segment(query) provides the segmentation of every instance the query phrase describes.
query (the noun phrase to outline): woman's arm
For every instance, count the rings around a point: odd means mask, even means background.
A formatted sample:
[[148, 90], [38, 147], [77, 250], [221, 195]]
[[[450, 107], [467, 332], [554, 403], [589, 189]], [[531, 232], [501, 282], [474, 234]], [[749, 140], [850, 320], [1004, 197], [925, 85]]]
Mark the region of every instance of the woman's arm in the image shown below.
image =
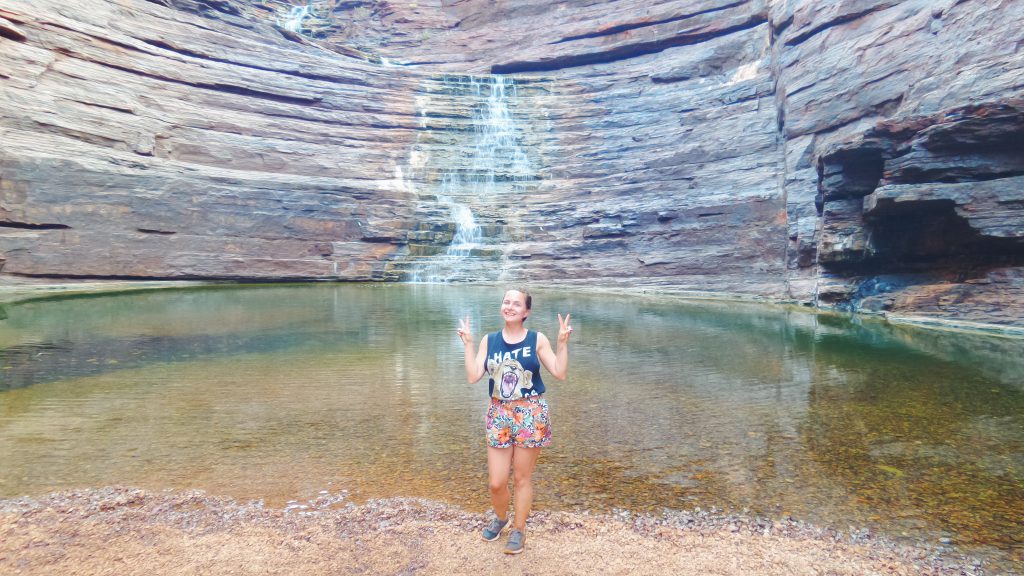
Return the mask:
[[559, 332], [556, 342], [556, 350], [552, 351], [551, 345], [547, 337], [538, 332], [537, 352], [540, 359], [545, 368], [558, 380], [563, 380], [567, 377], [568, 365], [568, 340], [572, 330], [569, 321], [571, 315], [567, 314], [564, 320], [560, 314], [558, 316], [560, 325]]
[[474, 383], [478, 381], [483, 377], [485, 370], [484, 364], [487, 353], [487, 337], [482, 338], [478, 351], [474, 352], [474, 348], [472, 335], [468, 316], [464, 320], [460, 320], [460, 325], [457, 332], [464, 345], [464, 362], [467, 378], [469, 383]]

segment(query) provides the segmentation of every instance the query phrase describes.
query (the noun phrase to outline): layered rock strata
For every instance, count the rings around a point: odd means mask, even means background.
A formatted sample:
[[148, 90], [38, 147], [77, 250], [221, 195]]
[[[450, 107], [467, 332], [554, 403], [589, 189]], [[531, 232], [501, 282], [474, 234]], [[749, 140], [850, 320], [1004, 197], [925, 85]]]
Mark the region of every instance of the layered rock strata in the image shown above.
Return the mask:
[[[193, 0], [70, 5], [10, 0], [0, 6], [0, 100], [0, 255], [4, 274], [69, 277], [331, 279], [567, 280], [603, 284], [649, 285], [770, 297], [824, 305], [1012, 324], [1024, 318], [1022, 104], [1024, 65], [1019, 27], [1024, 7], [1009, 0], [873, 0], [818, 3], [801, 0], [516, 2], [514, 7], [475, 0], [313, 2], [309, 19], [287, 22], [284, 3]], [[489, 115], [503, 109], [501, 136], [488, 142]], [[494, 74], [503, 74], [503, 101], [493, 103]]]
[[379, 65], [351, 58], [347, 66], [336, 65], [337, 55], [288, 40], [269, 26], [246, 23], [253, 30], [218, 25], [200, 16], [141, 2], [130, 8], [99, 2], [78, 9], [59, 4], [5, 3], [8, 17], [19, 21], [27, 40], [4, 42], [2, 141], [2, 199], [4, 273], [41, 276], [219, 278], [373, 278], [395, 248], [377, 240], [394, 234], [395, 223], [412, 219], [411, 197], [390, 176], [416, 123], [409, 94], [422, 77], [386, 73]]
[[1024, 135], [1020, 121], [1020, 99], [1024, 92], [1024, 63], [1020, 33], [1011, 22], [1020, 22], [1022, 7], [1011, 2], [913, 2], [876, 1], [834, 3], [823, 10], [806, 3], [777, 3], [770, 8], [777, 52], [778, 94], [786, 152], [785, 184], [790, 241], [787, 262], [791, 295], [821, 304], [1008, 324], [1021, 324], [1021, 293], [1018, 281], [1024, 251], [1019, 241], [1024, 215], [1018, 208]]

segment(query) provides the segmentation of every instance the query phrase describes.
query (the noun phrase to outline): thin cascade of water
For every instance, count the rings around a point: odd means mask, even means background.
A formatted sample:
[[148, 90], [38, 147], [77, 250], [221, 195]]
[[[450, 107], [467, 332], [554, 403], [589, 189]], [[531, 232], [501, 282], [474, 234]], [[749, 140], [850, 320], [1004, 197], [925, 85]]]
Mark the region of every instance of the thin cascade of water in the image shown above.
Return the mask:
[[486, 238], [473, 210], [473, 205], [490, 205], [499, 194], [498, 186], [534, 179], [533, 168], [521, 143], [521, 136], [509, 103], [518, 95], [512, 79], [497, 75], [487, 77], [459, 77], [453, 80], [446, 78], [446, 84], [451, 84], [454, 96], [473, 99], [472, 128], [472, 141], [460, 158], [453, 159], [450, 164], [439, 170], [440, 179], [437, 197], [440, 204], [448, 208], [454, 227], [453, 237], [443, 256], [430, 259], [412, 273], [411, 282], [445, 282], [476, 279], [496, 279], [500, 274], [500, 266], [494, 266], [492, 270], [466, 265], [467, 259], [480, 258], [474, 251], [489, 244], [495, 246], [500, 238]]
[[[485, 105], [475, 108], [473, 117], [475, 138], [472, 171], [488, 189], [493, 190], [496, 179], [519, 181], [529, 179], [532, 175], [530, 163], [526, 154], [521, 145], [516, 123], [508, 104], [517, 97], [517, 89], [512, 79], [501, 76], [494, 76], [482, 82], [472, 77], [471, 84], [477, 98], [482, 99]], [[487, 90], [486, 96], [482, 93]]]
[[442, 188], [449, 192], [443, 196], [444, 200], [450, 207], [452, 220], [455, 224], [455, 231], [453, 239], [446, 252], [447, 256], [455, 258], [464, 258], [470, 256], [472, 249], [483, 241], [481, 228], [477, 223], [472, 211], [467, 205], [458, 203], [451, 199], [450, 193], [456, 190], [459, 180], [449, 173], [444, 176], [445, 183]]
[[295, 33], [302, 33], [302, 23], [305, 18], [309, 16], [310, 10], [310, 5], [305, 5], [303, 6], [293, 6], [290, 10], [288, 14], [280, 24], [285, 29]]

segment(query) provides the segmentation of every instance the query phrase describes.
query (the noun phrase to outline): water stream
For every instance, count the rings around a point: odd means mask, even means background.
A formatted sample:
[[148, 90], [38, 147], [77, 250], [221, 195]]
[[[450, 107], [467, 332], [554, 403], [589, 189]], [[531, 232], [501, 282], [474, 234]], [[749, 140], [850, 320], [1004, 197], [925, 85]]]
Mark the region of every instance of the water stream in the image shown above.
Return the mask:
[[295, 33], [302, 33], [303, 29], [302, 23], [310, 14], [310, 5], [292, 6], [287, 14], [284, 18], [279, 20], [279, 24], [285, 29]]
[[[575, 328], [569, 380], [549, 382], [555, 444], [544, 452], [536, 475], [538, 509], [648, 511], [715, 507], [776, 518], [785, 515], [842, 530], [865, 527], [888, 538], [933, 544], [946, 537], [963, 551], [985, 555], [1009, 566], [1024, 567], [1024, 345], [1018, 340], [915, 330], [750, 305], [689, 304], [651, 299], [539, 291], [529, 324], [553, 336], [556, 313], [572, 311]], [[488, 505], [481, 426], [487, 386], [465, 384], [455, 319], [469, 314], [477, 334], [498, 328], [498, 288], [443, 285], [317, 285], [169, 291], [7, 305], [0, 335], [0, 497], [118, 484], [157, 490], [190, 488], [277, 505], [344, 488], [357, 499], [402, 495], [438, 499], [481, 511]]]
[[[443, 88], [434, 98], [445, 102], [439, 106], [470, 106], [471, 118], [466, 137], [457, 137], [454, 146], [443, 151], [420, 144], [413, 155], [432, 158], [435, 166], [420, 168], [420, 175], [431, 184], [437, 203], [447, 209], [454, 228], [451, 241], [443, 254], [424, 258], [417, 262], [411, 273], [410, 281], [433, 283], [466, 280], [495, 280], [501, 278], [504, 235], [503, 228], [509, 221], [499, 213], [511, 211], [508, 205], [515, 201], [508, 193], [516, 191], [516, 183], [536, 180], [536, 171], [523, 148], [521, 130], [511, 109], [518, 96], [516, 85], [510, 77], [494, 76], [453, 76], [442, 79]], [[487, 226], [481, 225], [476, 210], [483, 210], [487, 215]], [[482, 262], [484, 266], [466, 265], [469, 258]], [[409, 169], [416, 176], [416, 169]]]

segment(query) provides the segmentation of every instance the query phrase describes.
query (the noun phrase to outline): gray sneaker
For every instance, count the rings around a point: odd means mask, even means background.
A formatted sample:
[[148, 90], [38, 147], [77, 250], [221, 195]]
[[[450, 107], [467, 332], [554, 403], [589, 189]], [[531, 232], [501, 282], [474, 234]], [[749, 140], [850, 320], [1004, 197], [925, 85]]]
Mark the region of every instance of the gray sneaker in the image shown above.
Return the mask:
[[482, 536], [485, 541], [493, 541], [499, 538], [500, 534], [508, 523], [508, 519], [501, 520], [495, 516], [488, 525], [483, 529]]
[[524, 548], [525, 536], [522, 531], [513, 528], [510, 532], [508, 541], [504, 550], [504, 553], [509, 554], [517, 554], [522, 552]]

